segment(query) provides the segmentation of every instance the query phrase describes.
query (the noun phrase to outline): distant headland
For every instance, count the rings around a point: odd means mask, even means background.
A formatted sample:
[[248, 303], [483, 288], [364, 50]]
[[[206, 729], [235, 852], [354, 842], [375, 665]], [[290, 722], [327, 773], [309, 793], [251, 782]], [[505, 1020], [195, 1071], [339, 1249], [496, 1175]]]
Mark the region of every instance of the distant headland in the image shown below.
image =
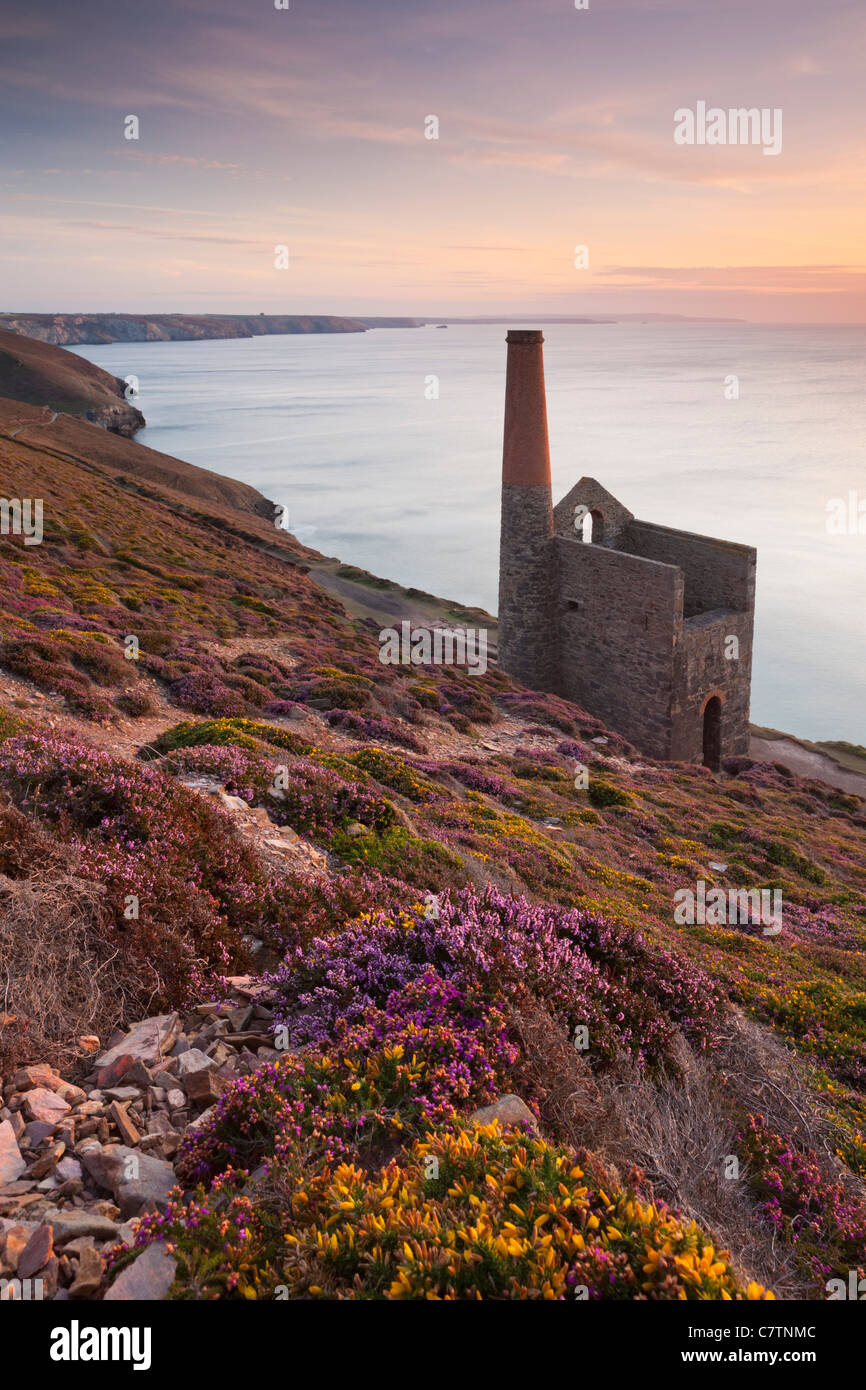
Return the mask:
[[360, 333], [376, 327], [415, 327], [419, 323], [411, 319], [382, 318], [364, 319], [326, 315], [222, 315], [91, 313], [6, 313], [0, 315], [0, 327], [17, 334], [59, 346], [92, 345], [121, 342], [174, 341], [241, 338], [270, 335], [337, 333]]
[[[8, 311], [0, 314], [0, 329], [57, 346], [97, 345], [118, 342], [152, 342], [243, 338], [259, 336], [334, 333], [362, 333], [375, 328], [417, 328], [432, 326], [497, 324], [523, 320], [521, 315], [463, 317], [437, 316], [368, 316], [236, 314], [196, 315], [180, 313], [157, 314], [111, 313], [37, 313]], [[740, 319], [694, 318], [670, 314], [645, 313], [590, 317], [577, 315], [532, 315], [534, 322], [546, 324], [610, 324], [618, 322], [677, 323], [740, 323]]]

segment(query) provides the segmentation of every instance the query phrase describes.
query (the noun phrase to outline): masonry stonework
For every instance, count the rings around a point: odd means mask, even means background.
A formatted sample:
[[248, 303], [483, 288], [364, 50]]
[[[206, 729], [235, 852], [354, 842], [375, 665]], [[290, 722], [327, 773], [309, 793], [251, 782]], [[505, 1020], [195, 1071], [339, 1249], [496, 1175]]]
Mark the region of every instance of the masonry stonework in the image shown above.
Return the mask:
[[500, 561], [499, 663], [526, 685], [570, 698], [619, 732], [647, 755], [666, 760], [702, 762], [717, 768], [721, 758], [748, 751], [756, 554], [753, 548], [638, 520], [594, 479], [583, 477], [554, 509], [552, 504], [541, 332], [513, 329], [508, 335]]

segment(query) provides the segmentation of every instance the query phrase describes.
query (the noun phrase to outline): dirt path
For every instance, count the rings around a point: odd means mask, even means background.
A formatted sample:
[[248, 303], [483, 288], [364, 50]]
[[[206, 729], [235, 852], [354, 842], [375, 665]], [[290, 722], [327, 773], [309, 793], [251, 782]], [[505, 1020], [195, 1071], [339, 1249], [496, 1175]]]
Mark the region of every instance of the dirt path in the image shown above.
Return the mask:
[[[41, 422], [39, 422], [41, 428], [51, 425], [57, 420], [59, 412], [54, 411], [52, 414], [50, 420]], [[6, 437], [11, 440], [16, 438], [17, 436], [22, 430], [28, 427], [25, 425], [21, 425], [7, 436]]]
[[843, 791], [858, 794], [866, 799], [866, 775], [844, 769], [828, 755], [808, 747], [796, 740], [787, 738], [769, 739], [753, 736], [750, 747], [750, 755], [759, 761], [784, 763], [793, 773], [806, 778], [815, 778]]

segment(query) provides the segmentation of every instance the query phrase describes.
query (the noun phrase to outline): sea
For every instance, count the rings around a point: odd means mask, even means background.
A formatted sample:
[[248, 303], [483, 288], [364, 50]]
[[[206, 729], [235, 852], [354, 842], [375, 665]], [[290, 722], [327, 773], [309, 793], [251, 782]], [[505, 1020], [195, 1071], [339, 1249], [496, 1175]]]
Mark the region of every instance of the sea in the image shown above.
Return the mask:
[[[595, 478], [641, 519], [757, 546], [758, 576], [752, 696], [752, 722], [811, 739], [866, 743], [866, 327], [647, 322], [543, 325], [554, 501], [584, 474]], [[135, 376], [147, 426], [137, 437], [142, 444], [251, 484], [287, 509], [289, 529], [308, 545], [392, 580], [495, 612], [506, 325], [373, 329], [365, 333], [78, 347], [75, 351], [118, 377]], [[513, 327], [538, 327], [537, 322], [514, 320]]]

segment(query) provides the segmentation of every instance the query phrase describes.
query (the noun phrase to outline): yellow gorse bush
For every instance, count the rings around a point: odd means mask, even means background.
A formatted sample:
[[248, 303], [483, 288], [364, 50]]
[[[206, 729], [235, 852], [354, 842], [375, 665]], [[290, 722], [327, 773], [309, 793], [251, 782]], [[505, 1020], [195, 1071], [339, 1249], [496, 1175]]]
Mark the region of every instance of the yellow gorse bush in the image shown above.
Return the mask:
[[716, 1251], [699, 1228], [623, 1189], [609, 1192], [598, 1186], [561, 1150], [523, 1133], [505, 1134], [496, 1125], [444, 1133], [414, 1145], [406, 1169], [393, 1163], [371, 1178], [349, 1162], [315, 1176], [294, 1208], [304, 1218], [286, 1233], [287, 1263], [285, 1275], [294, 1296], [450, 1300], [469, 1298], [565, 1300], [570, 1298], [771, 1300], [774, 1296], [760, 1285], [739, 1286], [725, 1251]]

